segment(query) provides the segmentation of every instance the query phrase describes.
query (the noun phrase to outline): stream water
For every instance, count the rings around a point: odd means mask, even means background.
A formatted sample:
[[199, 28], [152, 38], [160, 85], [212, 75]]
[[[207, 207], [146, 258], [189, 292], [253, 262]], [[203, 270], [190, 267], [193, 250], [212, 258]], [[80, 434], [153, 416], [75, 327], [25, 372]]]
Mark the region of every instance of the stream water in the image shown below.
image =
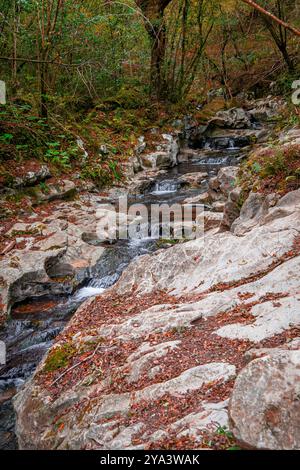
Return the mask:
[[[11, 318], [0, 333], [0, 339], [6, 343], [7, 349], [7, 364], [0, 369], [0, 449], [17, 449], [17, 443], [14, 431], [15, 418], [12, 403], [12, 398], [20, 387], [30, 378], [45, 353], [51, 346], [55, 338], [64, 327], [78, 307], [89, 297], [99, 294], [114, 284], [131, 261], [137, 257], [156, 250], [158, 246], [155, 240], [146, 238], [141, 240], [121, 241], [107, 248], [93, 274], [93, 278], [86, 279], [84, 284], [72, 296], [51, 297], [39, 299], [30, 299], [20, 305], [15, 305], [12, 311]], [[199, 157], [187, 163], [180, 164], [160, 177], [147, 192], [131, 201], [145, 204], [182, 202], [188, 197], [207, 191], [209, 178], [215, 176], [220, 168], [226, 166], [237, 165], [241, 157], [241, 149], [230, 141], [228, 148], [215, 152], [210, 144], [211, 151], [209, 155], [199, 152]], [[203, 181], [200, 189], [188, 189], [179, 182], [179, 178], [185, 174], [195, 172], [207, 172], [208, 176]]]

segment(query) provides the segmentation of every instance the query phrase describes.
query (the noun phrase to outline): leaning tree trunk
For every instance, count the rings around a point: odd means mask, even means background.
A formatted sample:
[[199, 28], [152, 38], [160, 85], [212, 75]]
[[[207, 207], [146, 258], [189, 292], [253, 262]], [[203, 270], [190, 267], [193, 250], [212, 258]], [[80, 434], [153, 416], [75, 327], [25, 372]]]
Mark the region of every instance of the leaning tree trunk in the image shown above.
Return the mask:
[[136, 0], [137, 5], [141, 8], [144, 18], [145, 26], [151, 41], [151, 57], [150, 80], [152, 93], [160, 100], [164, 99], [166, 94], [166, 86], [164, 74], [164, 63], [166, 48], [166, 30], [164, 18], [164, 12], [171, 0]]
[[300, 30], [294, 27], [281, 19], [258, 4], [253, 0], [243, 0], [241, 1], [245, 3], [252, 7], [258, 11], [262, 14], [267, 16], [270, 19], [280, 25], [284, 28], [290, 31], [295, 35], [299, 37], [300, 37]]

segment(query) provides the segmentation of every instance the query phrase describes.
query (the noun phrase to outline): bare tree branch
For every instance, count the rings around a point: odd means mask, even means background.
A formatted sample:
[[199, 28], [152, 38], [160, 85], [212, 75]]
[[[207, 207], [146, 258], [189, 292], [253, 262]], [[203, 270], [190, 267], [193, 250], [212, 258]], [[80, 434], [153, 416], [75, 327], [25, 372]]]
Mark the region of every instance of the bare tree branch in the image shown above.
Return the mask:
[[261, 6], [252, 0], [242, 0], [242, 1], [255, 9], [264, 15], [268, 16], [271, 19], [286, 29], [290, 31], [295, 35], [299, 37], [300, 37], [300, 30], [292, 26], [279, 18], [270, 12], [266, 10]]

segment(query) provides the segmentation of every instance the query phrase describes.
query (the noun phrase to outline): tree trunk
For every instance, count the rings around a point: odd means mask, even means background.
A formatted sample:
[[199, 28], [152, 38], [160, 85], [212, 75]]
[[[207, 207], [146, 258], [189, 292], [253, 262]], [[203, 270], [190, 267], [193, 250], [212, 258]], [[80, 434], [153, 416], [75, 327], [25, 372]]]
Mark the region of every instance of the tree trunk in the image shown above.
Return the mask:
[[17, 77], [17, 62], [18, 44], [19, 22], [19, 7], [16, 2], [16, 0], [14, 0], [13, 7], [13, 47], [12, 76], [12, 94], [15, 95], [18, 88]]
[[44, 64], [41, 64], [40, 79], [40, 114], [42, 118], [46, 118], [48, 117], [47, 98], [47, 75], [46, 64], [42, 63]]
[[158, 100], [163, 100], [165, 97], [166, 88], [164, 74], [164, 63], [166, 48], [166, 30], [164, 20], [164, 12], [171, 0], [136, 0], [137, 5], [141, 8], [144, 18], [145, 26], [151, 41], [151, 62], [150, 75], [151, 91], [153, 95], [155, 95]]
[[152, 47], [151, 52], [151, 67], [150, 71], [151, 87], [152, 93], [156, 95], [157, 99], [162, 100], [165, 96], [165, 85], [164, 70], [163, 70], [165, 54], [166, 46], [166, 33], [164, 25], [162, 24], [163, 20], [163, 16], [161, 20], [160, 26], [155, 26], [153, 31], [150, 36], [151, 36]]
[[[288, 32], [284, 29], [282, 25], [277, 25], [269, 18], [267, 16], [261, 15], [263, 21], [271, 35], [286, 64], [290, 72], [294, 72], [295, 68], [294, 67], [293, 61], [290, 56], [288, 50]], [[278, 11], [278, 16], [281, 20], [285, 21], [285, 16], [284, 11], [281, 7], [280, 0], [277, 1]]]
[[285, 62], [287, 65], [288, 69], [290, 72], [294, 72], [295, 70], [294, 64], [288, 52], [286, 45], [282, 44], [283, 45], [278, 46], [281, 53]]

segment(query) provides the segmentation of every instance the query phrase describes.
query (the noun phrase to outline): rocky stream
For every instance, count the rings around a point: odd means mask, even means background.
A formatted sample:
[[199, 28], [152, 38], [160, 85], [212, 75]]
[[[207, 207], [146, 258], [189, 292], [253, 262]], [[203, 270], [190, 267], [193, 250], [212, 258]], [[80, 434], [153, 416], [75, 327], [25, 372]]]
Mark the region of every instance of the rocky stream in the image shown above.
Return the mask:
[[[278, 233], [287, 230], [283, 248], [278, 237], [276, 247], [264, 232], [247, 239], [249, 209], [239, 214], [234, 185], [239, 163], [251, 152], [253, 143], [262, 145], [267, 139], [269, 128], [259, 123], [258, 117], [240, 110], [234, 115], [220, 116], [207, 129], [201, 130], [186, 126], [184, 137], [174, 150], [174, 137], [164, 136], [165, 145], [149, 156], [143, 147], [137, 151], [138, 164], [143, 167], [132, 176], [128, 188], [112, 189], [105, 198], [95, 192], [82, 194], [74, 201], [57, 202], [51, 213], [44, 214], [42, 222], [34, 220], [22, 222], [27, 226], [12, 228], [19, 238], [23, 229], [27, 245], [21, 250], [15, 249], [6, 256], [1, 274], [6, 273], [6, 292], [8, 318], [0, 333], [0, 339], [7, 345], [7, 364], [0, 369], [0, 448], [5, 449], [22, 448], [45, 448], [54, 446], [60, 448], [143, 448], [145, 442], [160, 442], [170, 433], [188, 428], [184, 435], [197, 440], [196, 428], [203, 428], [215, 421], [224, 426], [228, 425], [226, 395], [217, 403], [207, 399], [201, 409], [191, 407], [189, 415], [175, 417], [170, 428], [160, 429], [155, 424], [156, 434], [148, 422], [143, 438], [137, 443], [130, 439], [143, 428], [141, 415], [134, 424], [125, 423], [119, 416], [128, 405], [130, 387], [109, 392], [107, 397], [115, 397], [110, 404], [101, 403], [106, 414], [98, 413], [97, 424], [84, 424], [88, 414], [74, 428], [73, 417], [68, 415], [57, 439], [49, 435], [50, 418], [44, 417], [42, 442], [29, 422], [40, 406], [33, 403], [39, 392], [33, 392], [35, 371], [43, 362], [56, 337], [61, 334], [76, 312], [75, 322], [88, 299], [111, 290], [125, 297], [134, 285], [143, 297], [156, 291], [169, 290], [178, 299], [185, 295], [194, 297], [178, 300], [178, 305], [160, 305], [166, 319], [161, 318], [157, 307], [153, 306], [148, 311], [137, 313], [135, 320], [127, 325], [119, 322], [109, 328], [102, 326], [101, 336], [121, 338], [122, 342], [138, 340], [136, 358], [133, 351], [130, 360], [137, 364], [141, 357], [150, 356], [138, 365], [140, 371], [156, 357], [156, 363], [180, 345], [179, 332], [199, 323], [201, 316], [205, 316], [208, 330], [213, 315], [236, 308], [236, 319], [240, 320], [239, 302], [252, 299], [260, 282], [260, 298], [277, 287], [272, 279], [263, 287], [263, 276], [281, 264], [275, 264], [294, 243], [293, 225], [280, 227]], [[113, 244], [98, 242], [95, 233], [95, 213], [115, 201], [118, 195], [125, 191], [131, 203], [137, 202], [149, 205], [156, 203], [205, 204], [206, 210], [204, 223], [206, 232], [211, 235], [208, 244], [209, 257], [198, 265], [201, 254], [189, 259], [189, 265], [185, 265], [182, 256], [192, 242], [173, 247], [168, 240], [154, 240], [148, 237], [137, 240], [117, 241]], [[228, 358], [217, 360], [218, 353], [185, 366], [176, 378], [168, 372], [169, 383], [159, 379], [160, 393], [155, 388], [156, 368], [149, 377], [150, 385], [139, 391], [139, 402], [156, 399], [164, 393], [169, 394], [191, 393], [206, 384], [232, 381], [240, 367], [234, 347], [231, 353], [232, 361]], [[267, 334], [249, 333], [247, 323], [236, 327], [218, 320], [215, 326], [222, 338], [229, 338], [232, 343], [242, 340], [248, 342], [246, 350], [253, 348], [255, 344], [282, 332], [287, 327], [273, 328], [269, 320]], [[160, 335], [167, 330], [177, 331], [167, 344], [157, 338], [150, 348], [148, 341], [149, 333]], [[48, 238], [32, 240], [32, 224], [41, 225]], [[80, 401], [74, 387], [74, 398], [67, 397], [62, 409], [64, 414], [70, 405]], [[255, 253], [255, 244], [266, 247], [266, 253], [276, 250], [276, 256]], [[222, 282], [232, 282], [232, 288], [222, 293], [217, 287]], [[263, 326], [266, 312], [255, 314]], [[248, 307], [248, 314], [252, 307], [258, 309], [263, 306], [254, 302]], [[216, 348], [222, 351], [223, 342], [216, 338]], [[291, 327], [298, 323], [292, 315], [288, 323]], [[37, 400], [48, 402], [43, 391]], [[16, 411], [18, 415], [17, 440], [15, 431]], [[12, 399], [21, 389], [14, 408]], [[182, 338], [183, 351], [188, 355], [186, 343]], [[267, 216], [270, 206], [261, 212], [261, 216]], [[256, 227], [255, 216], [250, 216], [251, 224]], [[60, 407], [56, 398], [54, 415]], [[270, 302], [276, 302], [277, 295], [270, 296]], [[198, 378], [196, 369], [207, 368], [202, 371]], [[267, 230], [277, 234], [276, 226]], [[115, 428], [119, 428], [119, 438], [115, 437]], [[238, 236], [230, 235], [233, 226]], [[27, 268], [22, 270], [22, 255]], [[80, 432], [88, 428], [83, 437], [79, 437]], [[288, 271], [291, 280], [293, 266]], [[249, 439], [243, 434], [240, 441]], [[130, 333], [131, 324], [136, 331]], [[33, 249], [38, 243], [39, 249]]]

